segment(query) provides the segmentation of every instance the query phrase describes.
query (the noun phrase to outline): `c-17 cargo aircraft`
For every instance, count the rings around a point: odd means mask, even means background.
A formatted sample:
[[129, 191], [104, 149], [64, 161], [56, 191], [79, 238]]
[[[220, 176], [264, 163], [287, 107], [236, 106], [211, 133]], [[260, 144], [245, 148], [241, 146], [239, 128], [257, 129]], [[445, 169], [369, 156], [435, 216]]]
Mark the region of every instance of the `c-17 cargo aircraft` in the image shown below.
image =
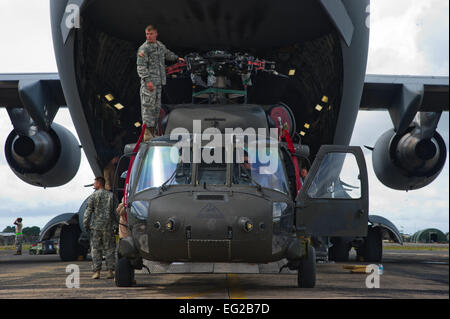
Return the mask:
[[[369, 0], [282, 0], [278, 1], [160, 0], [51, 0], [51, 22], [58, 74], [0, 74], [0, 105], [6, 107], [14, 128], [6, 141], [5, 156], [13, 172], [25, 182], [40, 187], [57, 187], [70, 181], [76, 175], [80, 161], [80, 147], [72, 133], [52, 121], [60, 107], [68, 107], [80, 141], [94, 174], [99, 177], [113, 156], [112, 147], [119, 147], [125, 152], [117, 168], [114, 191], [118, 200], [125, 194], [129, 236], [119, 242], [116, 281], [117, 286], [132, 286], [135, 269], [142, 268], [143, 259], [164, 262], [228, 262], [265, 263], [287, 259], [287, 267], [298, 272], [298, 287], [314, 287], [316, 280], [316, 250], [324, 248], [331, 260], [346, 260], [352, 245], [366, 261], [380, 261], [383, 235], [401, 242], [400, 234], [393, 224], [380, 216], [368, 216], [369, 191], [366, 166], [361, 148], [348, 146], [359, 110], [388, 110], [394, 127], [382, 135], [372, 149], [373, 166], [378, 179], [388, 187], [398, 190], [413, 190], [428, 186], [440, 173], [446, 160], [446, 146], [436, 128], [443, 111], [448, 111], [448, 77], [423, 77], [366, 75], [369, 38], [368, 17]], [[163, 92], [159, 128], [161, 137], [137, 144], [141, 131], [139, 80], [136, 71], [137, 48], [143, 43], [145, 27], [151, 23], [157, 25], [162, 42], [186, 61], [167, 67], [168, 80]], [[73, 260], [88, 251], [79, 243], [86, 200], [78, 213], [58, 216], [44, 227], [40, 239], [60, 236], [60, 255], [63, 260]], [[223, 162], [223, 150], [229, 144], [213, 147], [203, 141], [196, 145], [196, 124], [219, 133], [221, 141], [227, 129], [253, 131], [242, 139], [243, 159], [233, 155]], [[220, 160], [188, 162], [182, 153], [170, 152], [179, 141], [170, 137], [174, 129], [183, 129], [188, 154], [208, 152]], [[269, 174], [259, 156], [267, 153], [275, 164]], [[299, 174], [302, 167], [310, 171], [304, 180]], [[280, 134], [275, 138], [264, 135], [272, 130]]]

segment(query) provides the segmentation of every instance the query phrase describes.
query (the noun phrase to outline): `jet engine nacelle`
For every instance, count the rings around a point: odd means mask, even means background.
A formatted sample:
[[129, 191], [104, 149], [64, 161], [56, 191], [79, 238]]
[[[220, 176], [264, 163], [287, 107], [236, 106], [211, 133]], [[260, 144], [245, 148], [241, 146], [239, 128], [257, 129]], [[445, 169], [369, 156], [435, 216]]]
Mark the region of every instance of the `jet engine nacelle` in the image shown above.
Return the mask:
[[53, 123], [49, 131], [37, 131], [36, 135], [22, 136], [13, 131], [8, 136], [5, 146], [5, 154], [9, 165], [14, 173], [21, 179], [27, 183], [35, 186], [44, 187], [55, 187], [63, 185], [70, 181], [76, 174], [80, 165], [81, 153], [79, 143], [72, 133], [62, 126]]
[[389, 130], [379, 138], [374, 148], [372, 158], [374, 171], [379, 180], [388, 187], [398, 190], [412, 190], [419, 189], [428, 185], [439, 175], [443, 168], [446, 160], [447, 152], [444, 141], [439, 133], [434, 132], [434, 136], [430, 139], [421, 139], [415, 128], [416, 127], [412, 127], [402, 136], [397, 135], [393, 129]]

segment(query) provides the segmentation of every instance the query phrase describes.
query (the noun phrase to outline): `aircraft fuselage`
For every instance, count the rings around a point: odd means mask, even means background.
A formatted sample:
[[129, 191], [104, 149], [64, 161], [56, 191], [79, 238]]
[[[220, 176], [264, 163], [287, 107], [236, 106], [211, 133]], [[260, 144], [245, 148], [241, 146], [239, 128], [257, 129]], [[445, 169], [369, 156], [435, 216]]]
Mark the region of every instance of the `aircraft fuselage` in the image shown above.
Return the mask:
[[[126, 128], [129, 140], [136, 139], [140, 131], [134, 128], [134, 123], [140, 121], [139, 79], [136, 73], [136, 50], [145, 40], [144, 28], [150, 23], [158, 26], [161, 41], [180, 56], [192, 52], [205, 52], [211, 50], [227, 50], [231, 52], [247, 52], [264, 59], [274, 61], [280, 73], [289, 74], [292, 69], [294, 73], [287, 81], [264, 75], [254, 78], [255, 85], [249, 90], [248, 103], [266, 105], [282, 102], [290, 106], [294, 113], [298, 129], [307, 123], [310, 127], [301, 141], [311, 147], [311, 160], [323, 144], [348, 145], [356, 119], [364, 83], [369, 37], [368, 18], [369, 0], [309, 1], [285, 0], [281, 2], [267, 1], [174, 1], [119, 1], [89, 0], [67, 1], [51, 0], [51, 14], [54, 46], [61, 82], [70, 112], [85, 153], [95, 174], [101, 175], [103, 167], [108, 163], [110, 155], [102, 151], [118, 131]], [[170, 78], [163, 92], [163, 103], [169, 107], [192, 101], [192, 85], [189, 80]], [[126, 108], [119, 113], [107, 109], [99, 97], [110, 94]], [[73, 13], [67, 5], [77, 5], [80, 9], [79, 26], [67, 27], [67, 22]], [[316, 111], [317, 104], [323, 104], [321, 112]], [[327, 103], [321, 102], [325, 96]]]

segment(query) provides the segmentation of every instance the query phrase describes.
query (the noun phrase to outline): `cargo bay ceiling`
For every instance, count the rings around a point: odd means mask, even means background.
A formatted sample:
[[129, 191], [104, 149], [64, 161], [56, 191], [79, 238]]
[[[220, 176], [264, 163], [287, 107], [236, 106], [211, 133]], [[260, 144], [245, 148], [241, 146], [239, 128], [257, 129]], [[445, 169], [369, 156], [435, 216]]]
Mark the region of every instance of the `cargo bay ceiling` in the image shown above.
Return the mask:
[[[144, 28], [151, 23], [158, 27], [159, 40], [180, 57], [192, 52], [204, 53], [211, 50], [226, 50], [232, 52], [248, 53], [259, 58], [276, 62], [277, 72], [288, 75], [293, 69], [296, 73], [287, 79], [259, 72], [252, 80], [254, 85], [248, 91], [248, 103], [266, 106], [281, 102], [285, 103], [294, 111], [298, 132], [306, 124], [310, 124], [302, 141], [311, 147], [313, 157], [321, 144], [332, 144], [335, 132], [342, 92], [343, 65], [340, 36], [319, 1], [313, 0], [284, 0], [280, 1], [262, 0], [249, 1], [233, 0], [144, 1], [140, 0], [87, 0], [81, 14], [82, 27], [76, 31], [75, 61], [78, 86], [90, 129], [98, 149], [107, 149], [115, 136], [124, 130], [128, 132], [126, 139], [132, 140], [140, 130], [133, 125], [141, 121], [139, 92], [140, 80], [136, 71], [136, 56], [138, 47], [145, 41]], [[163, 92], [162, 102], [172, 108], [177, 105], [191, 102], [192, 84], [190, 78], [169, 78]], [[108, 151], [99, 153], [100, 164], [106, 165], [112, 155]], [[317, 111], [317, 104], [323, 104], [323, 111]], [[328, 97], [328, 103], [320, 102], [324, 96]], [[124, 107], [118, 110], [117, 103]]]

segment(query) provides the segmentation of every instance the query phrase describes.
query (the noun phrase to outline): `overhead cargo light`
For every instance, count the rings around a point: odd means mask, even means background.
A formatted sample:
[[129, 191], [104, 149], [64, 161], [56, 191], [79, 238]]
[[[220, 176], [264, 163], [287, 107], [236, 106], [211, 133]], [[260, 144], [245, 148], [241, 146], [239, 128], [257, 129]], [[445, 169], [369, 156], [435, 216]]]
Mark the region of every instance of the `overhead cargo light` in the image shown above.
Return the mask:
[[137, 122], [133, 125], [137, 128], [139, 128], [141, 125], [141, 123], [139, 122]]
[[296, 70], [295, 69], [291, 69], [290, 71], [289, 69], [289, 76], [294, 76], [296, 72]]
[[117, 103], [113, 106], [118, 110], [122, 110], [124, 107], [121, 103]]
[[316, 105], [315, 109], [320, 112], [321, 110], [322, 112], [323, 107], [319, 104], [317, 105]]
[[311, 128], [310, 127], [310, 124], [306, 123], [305, 123], [304, 127], [307, 129]]
[[113, 100], [114, 100], [114, 96], [112, 94], [109, 94], [105, 95], [105, 97], [109, 103], [110, 102]]
[[329, 99], [327, 96], [323, 96], [322, 98], [322, 102], [324, 103], [328, 103]]
[[307, 134], [303, 131], [301, 131], [300, 134], [301, 136], [305, 136]]

